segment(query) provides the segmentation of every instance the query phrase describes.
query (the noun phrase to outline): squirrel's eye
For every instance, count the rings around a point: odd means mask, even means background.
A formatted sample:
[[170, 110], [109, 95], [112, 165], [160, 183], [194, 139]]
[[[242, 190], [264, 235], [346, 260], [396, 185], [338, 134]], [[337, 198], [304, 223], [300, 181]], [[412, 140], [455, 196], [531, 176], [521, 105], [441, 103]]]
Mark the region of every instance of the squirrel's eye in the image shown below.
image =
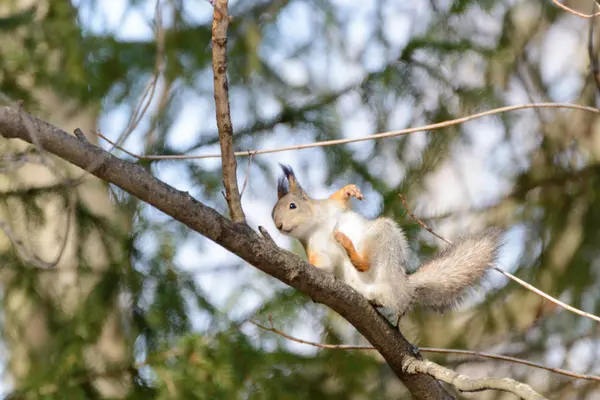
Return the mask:
[[295, 203], [290, 203], [289, 208], [292, 209], [296, 209], [296, 207], [297, 207]]

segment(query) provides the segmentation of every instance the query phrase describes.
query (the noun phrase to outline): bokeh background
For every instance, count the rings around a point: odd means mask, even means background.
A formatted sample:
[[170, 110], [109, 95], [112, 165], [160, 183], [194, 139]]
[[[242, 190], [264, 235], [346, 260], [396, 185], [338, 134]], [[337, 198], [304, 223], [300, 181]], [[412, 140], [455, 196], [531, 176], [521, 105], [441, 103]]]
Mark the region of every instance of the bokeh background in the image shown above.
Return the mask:
[[[2, 395], [16, 399], [173, 398], [196, 399], [396, 399], [410, 396], [383, 361], [372, 352], [323, 350], [290, 341], [249, 324], [251, 319], [265, 324], [270, 314], [276, 327], [303, 339], [326, 343], [366, 344], [355, 330], [333, 312], [266, 275], [136, 199], [91, 177], [75, 187], [65, 179], [78, 177], [82, 171], [39, 155], [35, 147], [1, 140], [0, 215], [3, 230], [21, 239], [22, 247], [1, 236]], [[598, 89], [590, 66], [589, 31], [592, 21], [565, 12], [548, 0], [434, 0], [417, 2], [345, 0], [238, 0], [230, 2], [229, 63], [230, 102], [237, 150], [265, 149], [331, 139], [356, 137], [448, 120], [499, 107], [536, 102], [565, 102], [596, 106]], [[413, 211], [447, 238], [493, 225], [507, 229], [499, 266], [572, 305], [598, 315], [600, 292], [600, 131], [596, 114], [576, 110], [532, 109], [494, 115], [449, 128], [376, 141], [269, 154], [238, 158], [240, 187], [246, 180], [243, 204], [251, 226], [265, 225], [279, 244], [305, 257], [298, 243], [277, 233], [271, 220], [279, 161], [292, 165], [305, 189], [314, 197], [324, 197], [347, 183], [357, 183], [367, 198], [355, 207], [366, 216], [389, 215], [405, 227], [414, 254], [413, 267], [443, 248], [443, 243], [419, 227], [406, 212], [397, 195], [406, 195]], [[197, 155], [218, 153], [210, 47], [212, 7], [207, 0], [162, 0], [158, 2], [147, 0], [0, 0], [0, 104], [9, 106], [22, 99], [25, 110], [70, 132], [79, 127], [104, 149], [112, 147], [91, 133], [97, 129], [113, 141], [127, 133], [123, 147], [137, 154]], [[493, 272], [489, 280], [457, 311], [443, 315], [417, 310], [402, 322], [403, 333], [416, 345], [497, 352], [583, 373], [600, 373], [597, 324], [557, 308]], [[599, 384], [496, 361], [428, 354], [428, 358], [474, 377], [507, 376], [527, 382], [551, 399], [600, 399]], [[140, 160], [115, 149], [116, 154], [141, 164], [156, 176], [226, 214], [218, 158], [183, 160]], [[564, 4], [586, 14], [592, 10], [592, 1], [565, 0]], [[514, 398], [500, 393], [477, 393], [458, 397], [487, 399]], [[597, 54], [598, 30], [592, 36], [591, 55]]]

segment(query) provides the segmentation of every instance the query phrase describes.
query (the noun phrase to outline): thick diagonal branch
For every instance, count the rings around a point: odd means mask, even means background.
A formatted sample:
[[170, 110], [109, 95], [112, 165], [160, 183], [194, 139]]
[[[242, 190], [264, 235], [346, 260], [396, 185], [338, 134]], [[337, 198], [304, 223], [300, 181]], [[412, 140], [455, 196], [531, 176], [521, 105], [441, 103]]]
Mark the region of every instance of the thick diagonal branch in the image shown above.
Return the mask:
[[[400, 332], [389, 324], [385, 318], [375, 311], [368, 301], [348, 286], [331, 275], [312, 267], [292, 253], [279, 248], [271, 241], [260, 236], [247, 225], [233, 223], [211, 208], [196, 200], [186, 192], [179, 191], [154, 177], [142, 167], [120, 159], [86, 141], [80, 140], [45, 122], [22, 113], [23, 118], [29, 118], [30, 125], [36, 129], [40, 145], [47, 151], [83, 169], [97, 161], [100, 166], [92, 172], [95, 176], [117, 186], [158, 209], [225, 248], [264, 272], [308, 295], [315, 301], [326, 305], [338, 313], [356, 328], [379, 352], [416, 399], [453, 399], [436, 380], [428, 375], [408, 373], [402, 368], [407, 359], [414, 358], [413, 349]], [[9, 108], [0, 108], [0, 134], [6, 138], [20, 139], [31, 143], [31, 138], [17, 111]]]
[[233, 147], [233, 131], [230, 113], [230, 107], [228, 93], [227, 66], [227, 31], [229, 23], [228, 6], [228, 0], [216, 0], [213, 16], [212, 33], [212, 61], [214, 80], [214, 94], [216, 109], [216, 118], [219, 135], [221, 152], [223, 182], [225, 187], [225, 196], [232, 220], [236, 223], [245, 223], [245, 217], [241, 205], [241, 197], [239, 193], [236, 174], [237, 164]]

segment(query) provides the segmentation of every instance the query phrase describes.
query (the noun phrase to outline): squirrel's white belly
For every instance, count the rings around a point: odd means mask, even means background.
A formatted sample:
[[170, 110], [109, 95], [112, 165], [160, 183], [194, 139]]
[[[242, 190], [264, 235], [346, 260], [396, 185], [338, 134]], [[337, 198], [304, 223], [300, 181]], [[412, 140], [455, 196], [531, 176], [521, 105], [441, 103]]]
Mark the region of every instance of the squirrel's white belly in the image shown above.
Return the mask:
[[341, 214], [334, 229], [344, 233], [354, 244], [357, 251], [361, 252], [365, 238], [371, 225], [369, 221], [358, 214], [353, 212], [346, 212]]
[[377, 271], [373, 268], [365, 272], [358, 271], [351, 262], [345, 250], [334, 238], [334, 232], [339, 231], [345, 234], [353, 243], [358, 252], [362, 252], [365, 240], [372, 226], [372, 222], [353, 212], [339, 212], [339, 215], [331, 215], [332, 224], [325, 224], [312, 234], [308, 242], [308, 248], [317, 253], [320, 260], [321, 268], [333, 274], [344, 281], [362, 295], [371, 300], [376, 299], [377, 289], [376, 283]]
[[[361, 272], [356, 269], [345, 252], [340, 260], [343, 273], [343, 280], [369, 300], [373, 300], [376, 295], [376, 287], [377, 271], [373, 268], [365, 272]], [[334, 229], [344, 233], [352, 242], [359, 253], [364, 251], [364, 243], [372, 225], [372, 221], [368, 220], [356, 213], [352, 212], [349, 212], [341, 214]]]

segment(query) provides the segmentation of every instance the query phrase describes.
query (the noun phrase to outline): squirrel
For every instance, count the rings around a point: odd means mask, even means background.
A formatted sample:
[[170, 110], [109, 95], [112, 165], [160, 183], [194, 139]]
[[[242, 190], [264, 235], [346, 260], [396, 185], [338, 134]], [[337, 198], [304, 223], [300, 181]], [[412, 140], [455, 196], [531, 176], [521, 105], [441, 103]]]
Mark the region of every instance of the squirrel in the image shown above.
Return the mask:
[[497, 228], [488, 228], [481, 233], [463, 236], [443, 251], [427, 261], [411, 275], [407, 273], [409, 254], [408, 242], [401, 227], [390, 218], [382, 217], [370, 220], [351, 210], [350, 201], [352, 197], [363, 201], [363, 195], [355, 184], [347, 185], [325, 199], [313, 199], [302, 189], [291, 167], [280, 164], [284, 175], [278, 180], [277, 191], [278, 199], [272, 211], [272, 218], [276, 227], [281, 233], [298, 239], [305, 250], [309, 264], [333, 274], [351, 286], [375, 306], [388, 308], [400, 318], [415, 305], [421, 305], [439, 312], [443, 312], [455, 307], [464, 297], [484, 276], [488, 269], [495, 263], [501, 243], [501, 230]]

